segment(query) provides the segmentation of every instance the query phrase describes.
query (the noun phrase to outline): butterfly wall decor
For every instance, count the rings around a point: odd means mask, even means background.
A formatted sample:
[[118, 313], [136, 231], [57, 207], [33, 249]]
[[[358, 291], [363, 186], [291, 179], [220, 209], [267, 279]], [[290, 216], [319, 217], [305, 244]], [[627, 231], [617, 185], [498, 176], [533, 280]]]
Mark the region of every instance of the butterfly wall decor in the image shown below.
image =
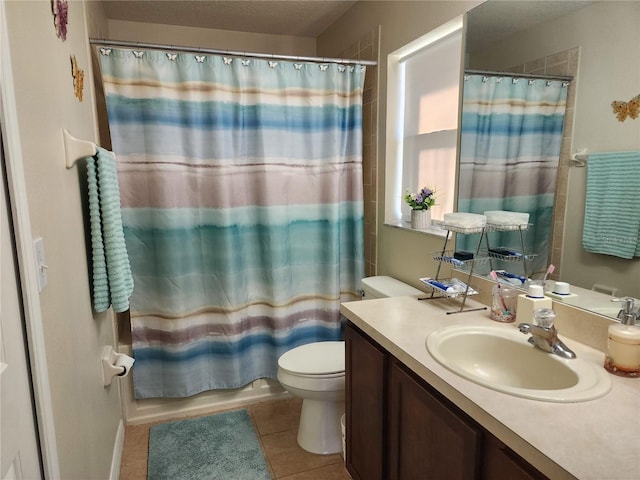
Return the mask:
[[52, 11], [54, 18], [54, 25], [56, 30], [56, 34], [62, 41], [66, 40], [67, 33], [68, 15], [68, 4], [67, 0], [51, 0], [51, 5]]
[[637, 95], [627, 102], [621, 101], [613, 101], [611, 104], [615, 115], [619, 122], [624, 122], [627, 118], [636, 119], [640, 116], [640, 95]]
[[84, 75], [84, 71], [78, 67], [77, 62], [75, 55], [70, 55], [72, 75], [73, 79], [74, 93], [81, 103], [83, 99]]

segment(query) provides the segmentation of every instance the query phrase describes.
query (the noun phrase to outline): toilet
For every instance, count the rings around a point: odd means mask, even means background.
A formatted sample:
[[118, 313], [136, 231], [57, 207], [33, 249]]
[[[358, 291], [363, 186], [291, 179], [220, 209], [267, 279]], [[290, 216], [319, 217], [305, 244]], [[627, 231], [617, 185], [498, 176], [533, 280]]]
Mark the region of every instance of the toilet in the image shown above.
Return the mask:
[[[277, 380], [288, 392], [303, 399], [297, 441], [301, 448], [314, 454], [330, 454], [342, 452], [342, 434], [340, 420], [344, 412], [345, 368], [345, 341], [324, 341], [302, 345], [285, 352], [278, 360]], [[423, 292], [388, 276], [375, 276], [362, 279], [361, 283], [365, 299], [422, 294]]]

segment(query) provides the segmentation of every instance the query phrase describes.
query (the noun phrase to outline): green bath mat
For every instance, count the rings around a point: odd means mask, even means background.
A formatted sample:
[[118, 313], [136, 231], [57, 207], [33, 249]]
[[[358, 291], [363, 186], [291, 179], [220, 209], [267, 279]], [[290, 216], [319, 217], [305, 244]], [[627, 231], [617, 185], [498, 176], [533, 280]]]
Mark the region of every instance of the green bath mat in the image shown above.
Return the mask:
[[218, 480], [269, 480], [271, 477], [250, 417], [246, 410], [237, 410], [204, 417], [182, 420], [154, 426], [150, 428], [148, 464], [148, 480]]

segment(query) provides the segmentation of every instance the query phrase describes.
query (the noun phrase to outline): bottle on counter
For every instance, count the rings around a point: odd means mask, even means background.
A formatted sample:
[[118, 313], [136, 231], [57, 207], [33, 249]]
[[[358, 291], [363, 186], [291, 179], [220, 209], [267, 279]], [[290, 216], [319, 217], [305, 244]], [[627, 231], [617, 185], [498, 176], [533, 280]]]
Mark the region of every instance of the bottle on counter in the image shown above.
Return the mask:
[[630, 377], [640, 377], [640, 326], [635, 325], [635, 314], [632, 313], [633, 309], [633, 299], [627, 299], [629, 302], [621, 314], [621, 323], [612, 324], [608, 328], [608, 332], [607, 353], [605, 357], [604, 368], [611, 373], [619, 376]]

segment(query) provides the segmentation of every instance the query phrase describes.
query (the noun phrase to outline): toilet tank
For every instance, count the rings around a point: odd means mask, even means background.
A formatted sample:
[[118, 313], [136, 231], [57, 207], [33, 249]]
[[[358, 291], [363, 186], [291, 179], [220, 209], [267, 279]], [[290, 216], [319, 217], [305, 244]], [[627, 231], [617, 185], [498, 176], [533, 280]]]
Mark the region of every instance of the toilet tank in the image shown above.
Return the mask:
[[382, 298], [387, 297], [413, 295], [423, 294], [424, 292], [417, 289], [407, 284], [388, 276], [372, 276], [361, 279], [361, 285], [364, 295], [363, 299]]

